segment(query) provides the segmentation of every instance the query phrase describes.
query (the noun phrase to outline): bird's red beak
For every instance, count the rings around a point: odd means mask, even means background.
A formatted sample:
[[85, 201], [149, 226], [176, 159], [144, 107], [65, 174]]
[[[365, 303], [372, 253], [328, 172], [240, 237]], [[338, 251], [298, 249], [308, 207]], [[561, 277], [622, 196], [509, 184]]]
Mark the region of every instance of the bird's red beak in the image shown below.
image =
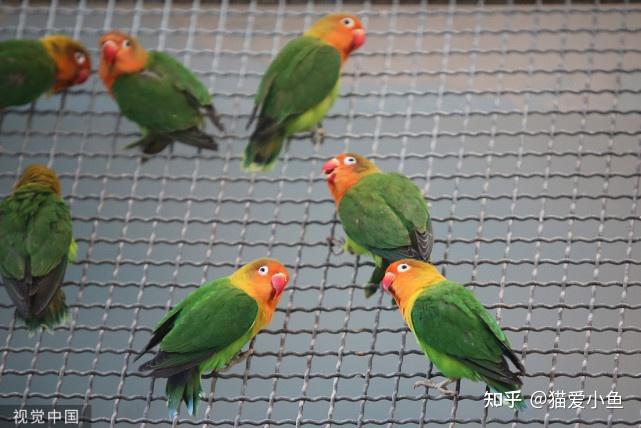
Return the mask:
[[78, 71], [77, 75], [74, 81], [74, 84], [81, 84], [85, 82], [88, 78], [90, 74], [90, 70], [85, 68]]
[[360, 28], [352, 31], [353, 35], [352, 44], [352, 50], [355, 50], [361, 47], [365, 42], [366, 38], [366, 34], [364, 29]]
[[272, 288], [275, 296], [279, 296], [283, 291], [287, 284], [289, 279], [287, 275], [283, 273], [277, 273], [272, 276], [271, 281]]
[[385, 291], [388, 291], [390, 286], [392, 285], [396, 277], [393, 273], [389, 272], [387, 272], [384, 276], [384, 277], [381, 283], [382, 286]]
[[327, 179], [330, 183], [333, 183], [335, 176], [334, 172], [336, 168], [340, 165], [340, 162], [335, 157], [324, 164], [322, 169], [324, 174], [328, 176]]
[[115, 62], [117, 54], [119, 49], [117, 45], [114, 41], [109, 40], [104, 42], [102, 48], [102, 57], [108, 64], [113, 65]]

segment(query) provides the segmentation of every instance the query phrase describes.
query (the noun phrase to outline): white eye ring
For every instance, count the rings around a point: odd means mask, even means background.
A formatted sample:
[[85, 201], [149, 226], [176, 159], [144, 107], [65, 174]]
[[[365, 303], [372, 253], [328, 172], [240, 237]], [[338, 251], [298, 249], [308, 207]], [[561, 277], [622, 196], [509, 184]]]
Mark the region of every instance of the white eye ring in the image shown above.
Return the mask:
[[264, 276], [269, 272], [269, 270], [267, 266], [263, 265], [258, 270], [259, 275]]
[[404, 263], [405, 264], [402, 264], [398, 265], [397, 270], [399, 272], [405, 272], [411, 269], [409, 265]]
[[123, 46], [124, 48], [128, 48], [131, 47], [131, 41], [129, 39], [125, 39], [123, 42]]
[[344, 159], [344, 164], [347, 165], [352, 165], [357, 163], [356, 159], [353, 157], [349, 156]]
[[83, 65], [86, 61], [86, 57], [84, 53], [78, 51], [74, 53], [74, 58], [77, 64], [79, 65]]
[[341, 22], [345, 27], [349, 28], [353, 28], [355, 24], [353, 19], [348, 17], [344, 17]]

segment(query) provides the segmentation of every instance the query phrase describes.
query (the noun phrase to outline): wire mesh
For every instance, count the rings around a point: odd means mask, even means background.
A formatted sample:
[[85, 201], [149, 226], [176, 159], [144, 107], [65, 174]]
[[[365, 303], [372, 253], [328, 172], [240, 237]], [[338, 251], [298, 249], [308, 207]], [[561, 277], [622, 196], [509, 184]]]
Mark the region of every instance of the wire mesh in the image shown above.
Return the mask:
[[[216, 376], [216, 391], [193, 418], [179, 414], [180, 426], [482, 426], [641, 426], [641, 241], [638, 230], [641, 165], [641, 48], [641, 6], [633, 4], [402, 4], [298, 4], [126, 1], [6, 0], [0, 3], [0, 38], [35, 37], [62, 31], [83, 40], [96, 58], [98, 37], [107, 29], [122, 28], [138, 36], [145, 46], [168, 51], [188, 64], [209, 86], [228, 129], [218, 153], [198, 153], [181, 145], [142, 165], [137, 153], [122, 148], [139, 134], [134, 125], [123, 119], [96, 77], [63, 95], [42, 98], [29, 107], [8, 110], [0, 115], [0, 193], [6, 195], [24, 165], [43, 161], [58, 170], [73, 217], [80, 258], [68, 271], [64, 287], [72, 315], [70, 324], [30, 338], [14, 317], [7, 294], [0, 296], [0, 398], [4, 404], [90, 404], [92, 426], [171, 426], [165, 409], [164, 384], [139, 374], [132, 360], [164, 312], [205, 280], [225, 275], [252, 258], [269, 254], [286, 262], [293, 279], [269, 328], [255, 339], [253, 355], [244, 363]], [[422, 355], [387, 296], [365, 299], [359, 285], [369, 277], [371, 261], [329, 252], [325, 237], [343, 235], [319, 169], [325, 159], [348, 149], [368, 155], [384, 169], [408, 174], [426, 193], [431, 209], [436, 239], [432, 258], [449, 278], [470, 285], [499, 321], [526, 364], [525, 396], [537, 391], [620, 392], [624, 409], [531, 407], [519, 413], [505, 409], [484, 409], [483, 385], [462, 381], [459, 399], [411, 388], [415, 381], [439, 374]], [[345, 66], [340, 97], [323, 124], [327, 132], [324, 146], [313, 148], [304, 136], [297, 138], [271, 174], [245, 175], [239, 171], [240, 154], [249, 134], [244, 127], [261, 74], [281, 47], [322, 14], [344, 8], [359, 13], [368, 31], [368, 42]]]

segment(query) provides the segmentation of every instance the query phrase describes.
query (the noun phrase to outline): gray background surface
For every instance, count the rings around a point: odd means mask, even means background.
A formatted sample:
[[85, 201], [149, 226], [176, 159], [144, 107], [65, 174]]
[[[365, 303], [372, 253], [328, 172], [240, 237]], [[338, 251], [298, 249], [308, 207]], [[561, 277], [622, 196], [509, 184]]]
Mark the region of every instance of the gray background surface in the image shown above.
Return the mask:
[[[32, 337], [15, 321], [7, 293], [0, 292], [0, 398], [3, 404], [91, 404], [95, 426], [168, 426], [163, 381], [152, 382], [137, 373], [133, 358], [165, 311], [204, 281], [231, 273], [239, 264], [267, 254], [282, 259], [293, 277], [269, 329], [257, 337], [254, 357], [218, 378], [215, 399], [191, 418], [181, 413], [179, 425], [252, 426], [441, 426], [455, 420], [458, 426], [641, 426], [641, 240], [639, 236], [641, 157], [641, 7], [634, 5], [370, 5], [271, 5], [199, 2], [7, 1], [0, 2], [0, 38], [33, 37], [60, 31], [84, 40], [97, 62], [97, 41], [102, 31], [116, 27], [136, 33], [146, 47], [166, 50], [191, 66], [211, 89], [228, 130], [218, 153], [200, 153], [183, 145], [142, 165], [136, 152], [123, 150], [139, 133], [134, 125], [121, 117], [96, 76], [66, 94], [43, 98], [32, 106], [5, 111], [0, 120], [0, 195], [8, 194], [19, 171], [32, 162], [46, 162], [58, 172], [73, 215], [80, 260], [68, 270], [65, 289], [72, 316], [70, 325]], [[622, 394], [624, 409], [533, 409], [516, 414], [506, 409], [483, 410], [483, 385], [464, 381], [457, 402], [411, 387], [431, 369], [387, 296], [365, 299], [359, 285], [370, 276], [371, 261], [328, 252], [325, 237], [344, 236], [320, 170], [324, 160], [349, 149], [371, 157], [385, 170], [407, 173], [426, 193], [433, 217], [436, 241], [432, 258], [450, 279], [469, 284], [500, 321], [526, 364], [525, 394], [552, 389], [606, 395], [612, 388]], [[277, 50], [327, 11], [340, 9], [357, 11], [369, 32], [366, 44], [345, 66], [340, 97], [325, 122], [326, 143], [316, 150], [305, 135], [295, 140], [272, 174], [245, 175], [239, 171], [240, 155], [248, 137], [245, 125], [260, 77]]]

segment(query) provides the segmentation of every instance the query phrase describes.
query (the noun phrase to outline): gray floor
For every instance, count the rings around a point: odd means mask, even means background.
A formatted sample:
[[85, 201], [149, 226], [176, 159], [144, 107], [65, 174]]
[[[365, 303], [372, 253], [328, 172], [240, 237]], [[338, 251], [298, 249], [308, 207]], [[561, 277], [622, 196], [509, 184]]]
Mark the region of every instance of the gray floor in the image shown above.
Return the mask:
[[[68, 270], [65, 292], [73, 314], [70, 325], [31, 338], [14, 320], [7, 294], [0, 292], [0, 398], [4, 404], [91, 404], [93, 426], [169, 426], [164, 399], [164, 381], [154, 383], [137, 373], [132, 355], [147, 341], [152, 327], [169, 307], [207, 279], [229, 274], [240, 264], [267, 253], [286, 262], [294, 278], [269, 329], [256, 339], [254, 357], [218, 378], [215, 399], [192, 419], [181, 412], [179, 425], [243, 426], [443, 426], [455, 420], [458, 426], [641, 426], [641, 240], [639, 234], [641, 159], [641, 25], [641, 7], [636, 5], [464, 6], [417, 6], [345, 5], [361, 15], [369, 33], [365, 46], [346, 63], [340, 97], [325, 122], [326, 144], [315, 150], [306, 136], [296, 139], [273, 173], [251, 176], [239, 172], [240, 154], [248, 136], [245, 125], [260, 76], [280, 47], [330, 8], [312, 3], [303, 6], [115, 1], [0, 2], [0, 38], [33, 37], [55, 31], [76, 35], [89, 45], [95, 58], [98, 36], [111, 27], [132, 30], [147, 47], [164, 49], [190, 65], [211, 88], [229, 131], [218, 153], [201, 153], [181, 146], [143, 165], [124, 146], [138, 135], [136, 127], [122, 117], [96, 77], [65, 95], [40, 99], [35, 105], [3, 113], [0, 131], [0, 193], [5, 196], [26, 164], [43, 161], [58, 170], [73, 214], [80, 260]], [[426, 192], [434, 219], [434, 260], [450, 279], [468, 284], [499, 319], [528, 368], [524, 391], [584, 391], [585, 396], [619, 391], [624, 409], [612, 410], [599, 402], [596, 409], [531, 408], [517, 414], [507, 409], [483, 410], [483, 385], [464, 381], [456, 403], [411, 387], [431, 369], [387, 296], [365, 299], [359, 285], [371, 272], [370, 260], [330, 255], [324, 238], [343, 235], [320, 170], [324, 160], [347, 149], [371, 156], [384, 170], [405, 172]]]

